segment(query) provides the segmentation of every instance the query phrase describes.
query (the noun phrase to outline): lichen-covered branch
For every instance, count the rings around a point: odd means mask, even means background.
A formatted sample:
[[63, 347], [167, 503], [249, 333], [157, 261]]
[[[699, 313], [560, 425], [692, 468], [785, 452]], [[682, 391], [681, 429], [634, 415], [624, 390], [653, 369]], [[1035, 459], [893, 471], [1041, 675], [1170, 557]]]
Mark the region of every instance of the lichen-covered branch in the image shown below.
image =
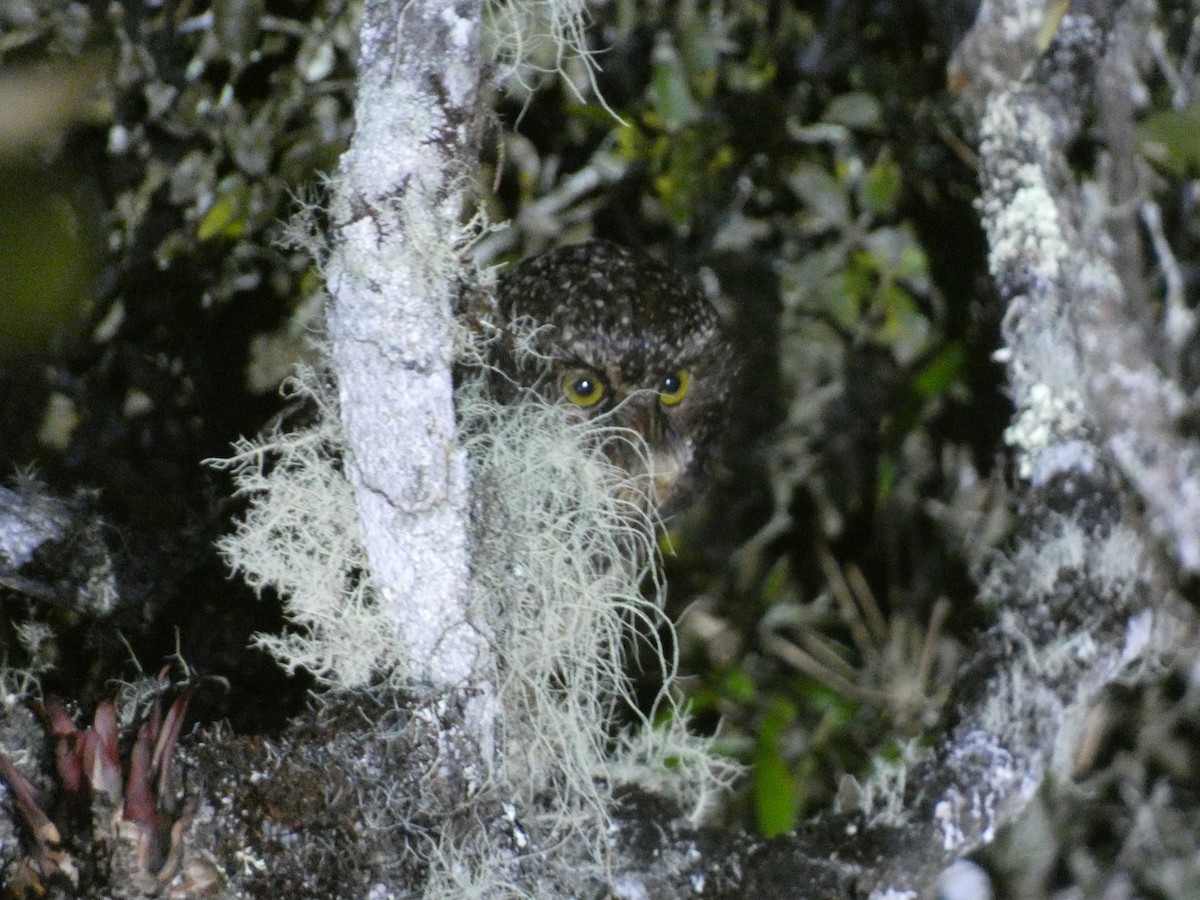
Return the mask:
[[353, 483], [372, 580], [408, 650], [410, 674], [453, 686], [469, 680], [483, 641], [466, 619], [467, 552], [465, 459], [456, 445], [451, 376], [451, 307], [458, 240], [471, 162], [477, 154], [481, 68], [479, 2], [377, 2], [366, 4], [362, 34], [355, 133], [334, 181], [331, 214], [334, 236], [326, 271], [331, 302], [328, 315], [330, 350], [346, 435], [346, 472]]
[[[927, 897], [948, 864], [989, 841], [1020, 814], [1048, 774], [1070, 777], [1083, 720], [1101, 690], [1146, 655], [1176, 647], [1193, 628], [1134, 510], [1134, 496], [1145, 502], [1150, 523], [1186, 570], [1196, 565], [1193, 453], [1174, 427], [1172, 392], [1151, 362], [1150, 345], [1125, 307], [1121, 282], [1141, 275], [1114, 271], [1110, 239], [1084, 201], [1088, 193], [1067, 164], [1067, 153], [1095, 99], [1121, 3], [1075, 2], [1065, 14], [1039, 3], [987, 3], [965, 48], [1009, 44], [1028, 64], [972, 71], [972, 57], [959, 57], [956, 71], [978, 90], [982, 216], [996, 290], [1007, 306], [1000, 357], [1006, 363], [1016, 412], [1006, 436], [1015, 454], [1020, 528], [1008, 558], [996, 563], [981, 584], [980, 601], [997, 611], [997, 624], [980, 637], [954, 697], [955, 723], [936, 749], [916, 762], [880, 772], [859, 791], [857, 812], [827, 817], [774, 842], [717, 840], [698, 833], [673, 835], [659, 861], [684, 860], [690, 845], [708, 863], [679, 864], [674, 888], [680, 892], [689, 878], [707, 896], [743, 896], [803, 884], [805, 897]], [[658, 862], [644, 884], [661, 884], [667, 862]], [[1133, 152], [1129, 142], [1112, 152]]]

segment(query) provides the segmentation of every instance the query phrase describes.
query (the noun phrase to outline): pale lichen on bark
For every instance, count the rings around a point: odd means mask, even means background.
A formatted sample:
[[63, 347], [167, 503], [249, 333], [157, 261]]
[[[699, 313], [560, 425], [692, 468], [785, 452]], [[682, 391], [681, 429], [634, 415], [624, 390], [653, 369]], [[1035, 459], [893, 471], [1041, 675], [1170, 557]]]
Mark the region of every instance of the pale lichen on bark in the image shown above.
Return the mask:
[[475, 157], [480, 73], [479, 2], [381, 2], [367, 3], [363, 25], [355, 134], [335, 177], [331, 215], [334, 237], [326, 272], [331, 301], [328, 318], [330, 346], [348, 447], [346, 471], [355, 488], [371, 575], [379, 596], [407, 645], [410, 676], [458, 686], [470, 678], [484, 641], [467, 619], [467, 484], [465, 459], [456, 442], [451, 365], [453, 353], [451, 307], [469, 162]]

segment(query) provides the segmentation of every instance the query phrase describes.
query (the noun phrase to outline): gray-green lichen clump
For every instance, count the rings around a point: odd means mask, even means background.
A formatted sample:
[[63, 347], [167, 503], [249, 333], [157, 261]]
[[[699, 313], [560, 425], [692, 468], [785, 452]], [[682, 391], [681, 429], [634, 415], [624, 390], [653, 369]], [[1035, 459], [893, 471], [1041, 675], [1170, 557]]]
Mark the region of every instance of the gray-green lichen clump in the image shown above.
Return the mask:
[[[695, 821], [726, 788], [736, 768], [713, 757], [708, 740], [692, 737], [669, 689], [675, 665], [658, 634], [671, 628], [661, 609], [654, 516], [638, 497], [648, 486], [610, 462], [603, 444], [639, 440], [631, 432], [602, 423], [573, 421], [558, 407], [532, 395], [517, 403], [498, 403], [491, 395], [492, 373], [471, 345], [456, 398], [473, 483], [471, 616], [494, 640], [494, 668], [481, 677], [496, 688], [497, 732], [472, 738], [492, 748], [481, 757], [486, 768], [462, 773], [469, 783], [449, 793], [446, 815], [468, 809], [507, 809], [511, 830], [469, 829], [458, 839], [442, 833], [434, 848], [417, 854], [432, 866], [428, 897], [457, 897], [471, 885], [496, 887], [508, 878], [515, 891], [530, 877], [560, 886], [533, 890], [534, 896], [553, 896], [573, 879], [601, 881], [611, 853], [607, 835], [615, 794], [622, 785], [637, 784], [662, 793]], [[372, 675], [415, 691], [390, 625], [380, 619], [353, 526], [354, 506], [337, 469], [332, 424], [242, 448], [240, 483], [253, 497], [250, 514], [223, 550], [251, 583], [281, 591], [301, 634], [262, 640], [286, 665], [309, 667], [336, 688], [361, 688]], [[638, 637], [655, 639], [663, 685], [651, 719], [638, 712], [626, 666], [627, 650]], [[465, 727], [453, 714], [443, 719], [436, 701], [426, 721], [419, 701], [406, 728], [436, 743]], [[410, 770], [406, 763], [393, 773], [380, 772], [381, 794], [402, 805]], [[266, 476], [261, 464], [268, 451], [278, 457]], [[305, 389], [322, 397], [320, 385], [309, 375]], [[427, 730], [440, 720], [446, 728], [442, 738]], [[519, 831], [523, 845], [514, 853], [512, 831]], [[427, 797], [420, 822], [432, 815]], [[527, 853], [541, 860], [532, 870]], [[659, 587], [646, 595], [645, 582]]]

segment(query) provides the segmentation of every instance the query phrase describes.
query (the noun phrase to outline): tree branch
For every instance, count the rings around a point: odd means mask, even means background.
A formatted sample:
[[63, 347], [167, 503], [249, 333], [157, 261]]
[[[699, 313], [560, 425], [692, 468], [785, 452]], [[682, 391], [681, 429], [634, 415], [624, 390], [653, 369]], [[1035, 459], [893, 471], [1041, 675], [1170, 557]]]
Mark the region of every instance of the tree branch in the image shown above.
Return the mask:
[[[1094, 228], [1066, 156], [1093, 98], [1120, 3], [1074, 3], [1035, 65], [1006, 67], [1007, 82], [990, 62], [978, 73], [960, 56], [958, 70], [984, 90], [980, 143], [983, 218], [997, 292], [1009, 304], [1002, 331], [1016, 413], [1007, 437], [1016, 452], [1020, 530], [1010, 557], [997, 563], [981, 585], [980, 602], [998, 612], [998, 623], [981, 636], [952, 704], [956, 722], [936, 750], [914, 764], [881, 773], [862, 789], [858, 812], [827, 816], [771, 843], [678, 831], [643, 873], [645, 884], [667, 883], [680, 896], [689, 879], [706, 878], [704, 896], [743, 896], [803, 883], [806, 897], [913, 897], [931, 894], [945, 866], [985, 843], [1021, 813], [1049, 773], [1070, 777], [1082, 722], [1099, 692], [1145, 654], [1176, 647], [1195, 627], [1146, 541], [1120, 469], [1147, 503], [1156, 531], [1169, 537], [1180, 562], [1193, 566], [1192, 459], [1173, 426], [1166, 385], [1151, 373], [1146, 343], [1123, 308], [1120, 279], [1105, 259], [1108, 237]], [[1028, 3], [988, 3], [964, 47], [1012, 45], [1010, 58], [1026, 54], [1042, 21]], [[673, 880], [664, 871], [690, 844], [704, 844], [710, 865], [681, 866]]]
[[373, 583], [409, 649], [411, 673], [442, 685], [467, 683], [484, 642], [466, 617], [467, 554], [465, 458], [456, 445], [451, 376], [452, 348], [451, 313], [461, 220], [479, 132], [480, 8], [478, 1], [413, 0], [400, 6], [389, 0], [367, 3], [362, 34], [355, 135], [340, 165], [331, 212], [335, 236], [326, 270], [331, 300], [328, 317], [331, 354], [348, 448], [346, 471], [354, 486]]

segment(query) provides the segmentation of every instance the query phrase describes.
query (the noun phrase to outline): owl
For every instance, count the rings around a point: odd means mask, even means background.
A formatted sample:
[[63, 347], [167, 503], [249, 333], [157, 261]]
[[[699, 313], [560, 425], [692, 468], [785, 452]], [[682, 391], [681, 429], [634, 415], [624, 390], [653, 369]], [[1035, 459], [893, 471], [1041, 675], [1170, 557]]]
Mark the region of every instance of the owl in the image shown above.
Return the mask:
[[736, 365], [717, 315], [704, 295], [678, 273], [647, 255], [607, 241], [595, 240], [556, 249], [517, 264], [501, 276], [498, 288], [499, 312], [508, 322], [524, 322], [534, 327], [531, 339], [536, 358], [509, 361], [515, 383], [576, 415], [635, 431], [645, 441], [645, 454], [623, 441], [605, 442], [605, 451], [612, 461], [636, 476], [652, 475], [651, 501], [660, 516], [676, 512], [696, 496], [724, 435]]

